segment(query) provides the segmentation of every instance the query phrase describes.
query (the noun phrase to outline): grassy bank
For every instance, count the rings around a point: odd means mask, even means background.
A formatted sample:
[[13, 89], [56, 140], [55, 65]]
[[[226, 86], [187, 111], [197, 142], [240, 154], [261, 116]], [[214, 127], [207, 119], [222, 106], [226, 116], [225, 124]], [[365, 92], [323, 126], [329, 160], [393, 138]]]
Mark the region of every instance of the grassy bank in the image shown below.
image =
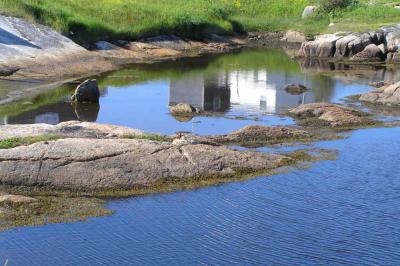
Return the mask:
[[337, 29], [348, 27], [355, 29], [361, 29], [399, 22], [400, 11], [392, 6], [400, 1], [382, 0], [359, 0], [358, 4], [339, 10], [327, 11], [308, 19], [301, 19], [301, 15], [305, 6], [326, 0], [186, 0], [52, 0], [0, 0], [0, 10], [4, 13], [20, 16], [43, 23], [50, 26], [81, 43], [92, 42], [98, 40], [110, 40], [121, 39], [132, 40], [147, 36], [163, 34], [176, 34], [189, 37], [198, 37], [208, 32], [227, 33], [253, 31], [283, 31], [291, 28], [303, 31], [310, 35], [326, 31], [330, 22], [337, 23]]

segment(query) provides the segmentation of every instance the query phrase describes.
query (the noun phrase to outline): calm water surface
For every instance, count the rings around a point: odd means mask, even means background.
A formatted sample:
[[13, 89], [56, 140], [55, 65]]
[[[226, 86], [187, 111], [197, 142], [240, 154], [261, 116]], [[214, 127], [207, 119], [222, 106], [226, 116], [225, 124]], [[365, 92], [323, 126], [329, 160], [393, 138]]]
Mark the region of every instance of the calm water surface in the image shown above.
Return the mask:
[[[400, 128], [357, 130], [348, 139], [315, 143], [315, 147], [339, 150], [338, 160], [318, 162], [311, 168], [268, 177], [260, 177], [245, 182], [233, 183], [194, 190], [148, 196], [109, 202], [108, 207], [116, 211], [113, 216], [81, 222], [14, 229], [0, 234], [0, 266], [7, 258], [10, 265], [400, 265], [400, 143], [398, 139]], [[351, 76], [352, 83], [344, 75], [332, 76], [317, 74], [315, 69], [303, 68], [279, 50], [251, 50], [237, 54], [201, 59], [179, 61], [174, 63], [140, 66], [98, 77], [104, 90], [99, 106], [72, 106], [64, 100], [71, 90], [68, 85], [49, 94], [0, 110], [5, 123], [57, 122], [78, 118], [85, 120], [131, 126], [157, 132], [170, 133], [181, 130], [203, 134], [227, 132], [249, 124], [273, 125], [294, 123], [291, 119], [278, 115], [291, 107], [306, 102], [322, 101], [341, 102], [345, 96], [370, 90], [363, 82], [374, 78], [370, 76]], [[189, 121], [180, 121], [168, 114], [168, 104], [176, 102], [188, 102], [207, 111], [214, 111], [213, 115], [193, 118]], [[302, 95], [289, 95], [283, 89], [284, 84], [300, 81], [313, 89]]]

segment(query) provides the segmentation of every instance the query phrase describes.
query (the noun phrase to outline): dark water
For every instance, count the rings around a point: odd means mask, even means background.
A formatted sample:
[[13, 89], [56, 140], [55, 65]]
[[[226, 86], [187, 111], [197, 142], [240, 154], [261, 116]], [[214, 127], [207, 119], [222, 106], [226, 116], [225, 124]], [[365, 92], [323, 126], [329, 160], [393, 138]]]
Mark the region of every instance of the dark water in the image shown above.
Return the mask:
[[[113, 216], [81, 222], [14, 229], [0, 234], [0, 264], [8, 259], [10, 265], [400, 265], [400, 140], [400, 128], [361, 129], [352, 133], [348, 139], [315, 143], [314, 147], [339, 150], [338, 160], [318, 162], [310, 168], [268, 177], [260, 177], [245, 182], [233, 183], [195, 190], [148, 196], [109, 202], [108, 207], [116, 211]], [[255, 50], [206, 60], [183, 62], [165, 64], [129, 69], [102, 77], [101, 85], [108, 84], [103, 94], [98, 112], [93, 120], [136, 127], [158, 132], [170, 133], [179, 130], [191, 130], [202, 134], [226, 132], [248, 124], [291, 124], [291, 120], [276, 114], [301, 102], [324, 101], [340, 102], [345, 96], [371, 89], [361, 83], [344, 81], [343, 74], [336, 77], [312, 74], [278, 51]], [[56, 122], [73, 118], [70, 111], [71, 105], [59, 100], [63, 93], [46, 98], [47, 104], [14, 116], [7, 115], [8, 122], [29, 122], [40, 117], [46, 122]], [[186, 122], [180, 122], [168, 114], [168, 105], [172, 100], [181, 101], [180, 97], [199, 102], [191, 102], [205, 109], [219, 111], [211, 117], [196, 117]], [[287, 95], [282, 89], [283, 84], [300, 81], [312, 87], [312, 91], [300, 96]], [[190, 83], [197, 80], [202, 84], [214, 84], [200, 87], [202, 97], [192, 96], [198, 92]], [[231, 80], [219, 81], [236, 74], [247, 76], [236, 83]], [[180, 82], [189, 90], [182, 93], [175, 84]], [[369, 77], [350, 76], [357, 81], [366, 81]], [[273, 94], [262, 97], [271, 86]], [[82, 111], [87, 116], [92, 110]]]

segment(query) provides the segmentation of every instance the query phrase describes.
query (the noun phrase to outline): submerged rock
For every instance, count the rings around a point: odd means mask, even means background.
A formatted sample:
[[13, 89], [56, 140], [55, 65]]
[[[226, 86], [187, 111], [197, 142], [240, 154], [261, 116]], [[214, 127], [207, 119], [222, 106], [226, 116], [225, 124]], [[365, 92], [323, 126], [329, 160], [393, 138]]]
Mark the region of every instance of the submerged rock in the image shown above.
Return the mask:
[[131, 139], [63, 139], [55, 141], [35, 143], [29, 146], [22, 146], [5, 150], [0, 153], [0, 183], [6, 185], [32, 187], [45, 187], [62, 190], [67, 189], [82, 191], [111, 190], [119, 189], [121, 190], [152, 186], [157, 182], [190, 180], [191, 178], [216, 176], [223, 177], [229, 177], [241, 174], [267, 170], [286, 165], [293, 160], [283, 155], [234, 150], [226, 147], [202, 144], [175, 145], [171, 143]]
[[291, 94], [295, 95], [299, 95], [307, 91], [308, 89], [307, 87], [301, 84], [288, 84], [290, 85], [286, 85], [284, 89], [285, 89], [285, 91]]
[[96, 80], [86, 80], [76, 88], [74, 95], [71, 98], [72, 101], [81, 102], [99, 103], [100, 94], [100, 91]]
[[354, 126], [358, 126], [375, 123], [374, 121], [369, 119], [367, 114], [356, 109], [335, 104], [327, 103], [313, 103], [309, 104], [304, 104], [290, 110], [289, 113], [293, 116], [302, 124], [309, 126], [329, 126], [333, 127]]
[[362, 95], [359, 98], [360, 101], [376, 104], [381, 104], [390, 106], [393, 105], [400, 105], [400, 82], [397, 82], [397, 83], [385, 85], [380, 87], [376, 90]]

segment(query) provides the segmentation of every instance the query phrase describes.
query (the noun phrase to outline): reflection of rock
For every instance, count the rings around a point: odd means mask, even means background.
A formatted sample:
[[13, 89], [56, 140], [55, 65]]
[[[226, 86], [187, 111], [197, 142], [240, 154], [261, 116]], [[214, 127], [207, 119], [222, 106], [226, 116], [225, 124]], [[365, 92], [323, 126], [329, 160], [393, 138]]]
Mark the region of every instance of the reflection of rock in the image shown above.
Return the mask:
[[400, 82], [398, 82], [394, 84], [381, 87], [376, 90], [372, 92], [361, 95], [359, 99], [360, 101], [372, 103], [377, 104], [381, 104], [390, 106], [391, 105], [400, 105]]
[[99, 103], [100, 91], [96, 80], [87, 80], [81, 84], [77, 87], [75, 92], [74, 94], [71, 98], [72, 101], [81, 102]]
[[299, 95], [307, 91], [308, 90], [307, 87], [301, 84], [293, 84], [295, 83], [287, 85], [286, 85], [284, 89], [289, 93], [295, 95]]
[[98, 114], [100, 110], [100, 105], [96, 103], [86, 103], [72, 102], [71, 104], [73, 108], [78, 119], [78, 120], [82, 121], [91, 122], [96, 122], [98, 117]]
[[368, 118], [366, 113], [364, 113], [353, 108], [343, 106], [335, 104], [325, 103], [312, 103], [310, 104], [305, 104], [290, 110], [289, 113], [299, 120], [299, 123], [312, 126], [315, 125], [336, 127], [341, 126], [357, 126], [361, 125], [370, 124], [374, 122]]

